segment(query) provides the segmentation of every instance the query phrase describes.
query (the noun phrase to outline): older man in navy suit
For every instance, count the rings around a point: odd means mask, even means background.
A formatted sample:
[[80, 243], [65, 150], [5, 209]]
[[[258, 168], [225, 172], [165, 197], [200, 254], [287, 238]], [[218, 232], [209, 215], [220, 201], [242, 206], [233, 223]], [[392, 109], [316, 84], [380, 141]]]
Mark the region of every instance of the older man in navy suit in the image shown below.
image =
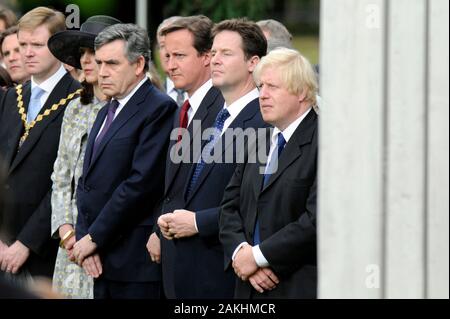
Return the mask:
[[86, 151], [83, 172], [77, 191], [77, 204], [79, 212], [76, 230], [77, 242], [74, 247], [74, 255], [87, 272], [94, 277], [94, 298], [159, 298], [160, 290], [160, 267], [151, 261], [146, 249], [146, 243], [155, 221], [155, 207], [164, 190], [165, 159], [176, 106], [175, 102], [166, 95], [158, 91], [145, 76], [150, 58], [150, 45], [146, 30], [131, 24], [117, 24], [106, 29], [97, 36], [95, 43], [96, 61], [99, 66], [99, 83], [104, 93], [113, 98], [99, 113], [91, 131]]

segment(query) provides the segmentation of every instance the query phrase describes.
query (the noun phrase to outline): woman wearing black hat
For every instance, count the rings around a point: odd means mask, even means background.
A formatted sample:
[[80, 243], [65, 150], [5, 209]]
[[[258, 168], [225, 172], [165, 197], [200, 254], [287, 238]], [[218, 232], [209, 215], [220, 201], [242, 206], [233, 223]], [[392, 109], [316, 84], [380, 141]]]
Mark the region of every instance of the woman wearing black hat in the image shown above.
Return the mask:
[[54, 165], [54, 171], [52, 175], [53, 187], [51, 202], [52, 206], [52, 232], [53, 236], [60, 239], [60, 246], [56, 261], [53, 279], [53, 287], [67, 298], [93, 298], [93, 287], [92, 276], [98, 276], [101, 272], [101, 266], [99, 262], [89, 277], [75, 262], [72, 254], [75, 237], [74, 227], [77, 219], [77, 210], [75, 192], [79, 178], [82, 172], [84, 154], [89, 132], [99, 110], [105, 105], [107, 97], [101, 92], [98, 83], [98, 71], [94, 53], [94, 39], [107, 26], [122, 22], [116, 19], [106, 16], [92, 16], [81, 26], [80, 31], [69, 30], [57, 33], [49, 39], [48, 45], [53, 55], [63, 62], [82, 70], [84, 76], [83, 91], [78, 99], [74, 100], [67, 106], [62, 125], [58, 155]]

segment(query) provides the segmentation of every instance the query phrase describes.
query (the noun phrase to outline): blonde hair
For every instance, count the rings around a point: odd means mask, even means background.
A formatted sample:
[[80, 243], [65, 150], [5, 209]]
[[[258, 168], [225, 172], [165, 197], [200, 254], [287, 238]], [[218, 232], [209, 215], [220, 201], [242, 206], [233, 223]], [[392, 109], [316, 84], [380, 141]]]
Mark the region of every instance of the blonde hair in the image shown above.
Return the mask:
[[65, 24], [65, 18], [64, 14], [58, 11], [45, 7], [38, 7], [26, 13], [19, 21], [18, 26], [19, 30], [33, 30], [38, 27], [45, 24], [47, 27], [51, 35], [66, 29]]
[[300, 94], [305, 93], [306, 101], [310, 102], [312, 106], [317, 104], [316, 97], [318, 89], [317, 79], [314, 71], [309, 61], [296, 50], [285, 48], [277, 48], [263, 57], [256, 67], [253, 73], [254, 80], [257, 84], [260, 78], [261, 72], [268, 67], [272, 67], [276, 68], [283, 84], [290, 94]]

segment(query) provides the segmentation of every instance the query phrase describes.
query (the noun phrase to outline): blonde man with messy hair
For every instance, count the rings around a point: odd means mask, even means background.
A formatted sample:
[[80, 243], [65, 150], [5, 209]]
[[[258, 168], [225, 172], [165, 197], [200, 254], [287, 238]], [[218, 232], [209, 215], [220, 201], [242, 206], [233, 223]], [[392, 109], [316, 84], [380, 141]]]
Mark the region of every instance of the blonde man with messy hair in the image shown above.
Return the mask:
[[[309, 62], [295, 50], [281, 48], [272, 51], [260, 61], [253, 73], [259, 92], [259, 102], [262, 116], [265, 122], [274, 127], [258, 137], [254, 147], [268, 144], [267, 137], [270, 136], [270, 148], [267, 162], [259, 157], [256, 163], [247, 162], [237, 168], [225, 191], [221, 205], [219, 237], [236, 275], [235, 298], [297, 299], [317, 297], [316, 203], [317, 199], [318, 115], [312, 110], [316, 100], [317, 82], [312, 68]], [[261, 152], [255, 148], [252, 152]]]
[[296, 50], [284, 48], [277, 48], [266, 56], [262, 58], [261, 62], [257, 66], [253, 74], [255, 82], [259, 83], [261, 72], [265, 69], [271, 67], [277, 69], [281, 81], [289, 92], [293, 94], [305, 93], [305, 101], [312, 105], [316, 105], [316, 99], [318, 88], [317, 78], [313, 69], [309, 61]]

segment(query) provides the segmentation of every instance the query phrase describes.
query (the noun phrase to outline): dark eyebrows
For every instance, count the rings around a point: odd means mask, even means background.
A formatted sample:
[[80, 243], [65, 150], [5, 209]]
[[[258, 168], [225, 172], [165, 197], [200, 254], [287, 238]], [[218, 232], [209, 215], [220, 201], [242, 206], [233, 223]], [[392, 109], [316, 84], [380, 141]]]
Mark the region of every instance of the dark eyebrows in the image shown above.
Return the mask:
[[103, 63], [108, 64], [119, 64], [119, 61], [117, 60], [112, 59], [108, 60], [100, 61], [102, 60], [95, 59], [96, 63], [99, 64]]

